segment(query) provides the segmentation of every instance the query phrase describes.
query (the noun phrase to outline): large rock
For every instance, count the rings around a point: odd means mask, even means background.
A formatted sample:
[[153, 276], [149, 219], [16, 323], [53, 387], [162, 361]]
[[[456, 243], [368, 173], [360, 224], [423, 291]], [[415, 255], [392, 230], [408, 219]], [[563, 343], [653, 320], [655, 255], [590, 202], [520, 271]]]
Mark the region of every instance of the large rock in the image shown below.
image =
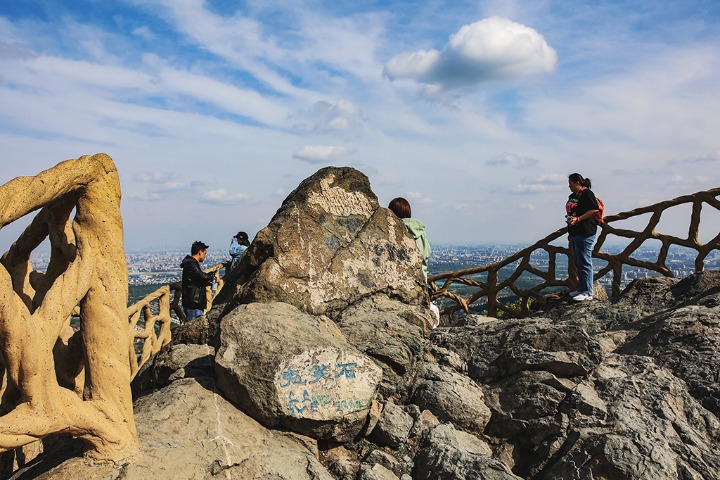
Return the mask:
[[530, 472], [537, 473], [545, 463], [556, 454], [564, 443], [568, 420], [558, 413], [562, 405], [576, 384], [567, 379], [559, 379], [549, 372], [539, 371], [523, 371], [487, 386], [485, 401], [492, 412], [492, 417], [484, 431], [485, 435], [502, 440], [508, 452], [500, 458], [517, 474], [527, 477]]
[[425, 350], [426, 339], [423, 334], [431, 318], [431, 313], [427, 308], [407, 305], [383, 295], [375, 295], [345, 309], [336, 321], [350, 343], [375, 360], [383, 368], [383, 378], [380, 388], [381, 393], [385, 398], [392, 397], [401, 402], [409, 396], [417, 365]]
[[125, 480], [165, 479], [188, 480], [216, 478], [227, 479], [253, 479], [268, 478], [288, 480], [330, 480], [334, 478], [317, 459], [317, 448], [311, 440], [285, 433], [268, 430], [239, 410], [216, 392], [211, 378], [177, 380], [165, 388], [136, 400], [134, 408], [140, 443], [140, 456], [134, 463], [119, 467], [109, 464], [92, 465], [79, 458], [73, 458], [46, 472], [49, 466], [41, 462], [28, 469], [17, 472], [13, 479], [30, 478], [60, 480], [90, 479]]
[[468, 377], [436, 364], [426, 363], [420, 371], [421, 379], [411, 399], [413, 403], [424, 409], [430, 409], [441, 421], [448, 421], [467, 429], [482, 432], [490, 418], [491, 412], [484, 402], [484, 393], [480, 386]]
[[676, 309], [656, 316], [651, 324], [630, 341], [619, 349], [620, 353], [652, 356], [658, 364], [666, 367], [687, 383], [691, 394], [716, 416], [720, 416], [720, 348], [720, 294], [716, 294], [700, 299], [701, 304]]
[[214, 377], [214, 360], [215, 352], [213, 348], [207, 345], [189, 344], [169, 344], [147, 362], [143, 366], [131, 383], [133, 393], [135, 397], [152, 390], [162, 388], [176, 380], [193, 377]]
[[598, 398], [592, 401], [597, 407], [589, 409], [576, 408], [576, 396], [588, 394], [575, 391], [568, 398], [567, 404], [560, 410], [568, 417], [569, 423], [567, 436], [560, 452], [537, 479], [581, 479], [606, 477], [617, 478], [663, 478], [720, 479], [720, 458], [715, 447], [720, 431], [718, 419], [707, 411], [686, 392], [684, 383], [646, 357], [611, 355], [596, 373], [593, 386]]
[[672, 289], [678, 282], [676, 278], [660, 277], [635, 280], [628, 285], [617, 298], [613, 298], [611, 302], [573, 302], [569, 297], [565, 296], [559, 301], [551, 302], [543, 307], [535, 316], [550, 318], [559, 323], [565, 323], [579, 326], [591, 334], [603, 333], [613, 328], [634, 322], [677, 305], [677, 299]]
[[382, 446], [388, 446], [392, 448], [396, 448], [407, 441], [414, 424], [414, 418], [401, 407], [391, 402], [388, 402], [384, 407], [378, 423], [372, 433], [371, 438], [377, 443]]
[[508, 466], [497, 460], [489, 458], [490, 450], [486, 444], [470, 435], [455, 431], [452, 427], [441, 425], [429, 431], [424, 439], [422, 447], [415, 457], [415, 466], [413, 470], [413, 478], [420, 480], [473, 480], [477, 479], [496, 480], [521, 480], [511, 472]]
[[216, 370], [219, 387], [227, 397], [267, 426], [283, 426], [306, 435], [337, 441], [348, 441], [358, 434], [366, 420], [382, 371], [372, 360], [351, 346], [333, 322], [327, 318], [305, 314], [291, 305], [280, 303], [253, 303], [240, 306], [224, 317], [221, 324], [220, 347], [216, 356]]
[[467, 367], [469, 376], [480, 383], [506, 377], [525, 370], [549, 372], [559, 377], [588, 376], [602, 360], [602, 351], [599, 344], [582, 329], [576, 326], [568, 324], [557, 325], [546, 319], [523, 319], [525, 320], [487, 321], [476, 325], [437, 330], [430, 336], [435, 344], [448, 350], [456, 352], [461, 358], [467, 359]]
[[313, 314], [326, 314], [333, 318], [347, 306], [375, 293], [383, 293], [407, 303], [428, 305], [424, 279], [421, 270], [421, 257], [413, 239], [407, 232], [403, 223], [389, 209], [380, 208], [366, 176], [354, 169], [328, 167], [307, 178], [286, 199], [268, 226], [259, 232], [239, 263], [226, 277], [226, 285], [218, 295], [218, 303], [229, 302], [226, 312], [240, 304], [254, 302], [285, 302]]
[[699, 304], [705, 297], [717, 295], [720, 291], [720, 271], [706, 271], [691, 275], [681, 280], [667, 277], [652, 277], [633, 281], [611, 302], [582, 302], [578, 304], [565, 297], [560, 301], [549, 302], [535, 316], [547, 317], [561, 323], [568, 323], [582, 327], [590, 334], [604, 333], [625, 326], [632, 328], [632, 322], [644, 322], [649, 317], [670, 311], [683, 306]]
[[667, 472], [688, 472], [688, 476], [680, 475], [672, 478], [720, 478], [720, 458], [713, 450], [719, 431], [719, 421], [688, 394], [683, 383], [646, 357], [610, 355], [595, 371], [591, 377], [573, 384], [567, 379], [559, 379], [546, 372], [524, 372], [493, 385], [489, 390], [486, 400], [493, 411], [493, 416], [485, 431], [487, 435], [503, 439], [503, 444], [512, 448], [501, 457], [519, 476], [543, 479], [567, 478], [572, 479], [599, 478], [609, 472], [615, 472], [614, 478], [666, 478]]

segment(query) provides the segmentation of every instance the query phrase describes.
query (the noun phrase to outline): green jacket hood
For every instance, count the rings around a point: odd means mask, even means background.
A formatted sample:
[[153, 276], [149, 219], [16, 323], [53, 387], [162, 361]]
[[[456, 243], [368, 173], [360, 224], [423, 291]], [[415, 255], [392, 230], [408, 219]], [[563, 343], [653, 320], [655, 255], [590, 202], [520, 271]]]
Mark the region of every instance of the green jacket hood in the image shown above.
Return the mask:
[[425, 225], [419, 220], [412, 218], [404, 218], [402, 220], [408, 230], [415, 240], [417, 247], [421, 254], [423, 262], [422, 263], [422, 270], [425, 277], [427, 280], [427, 262], [428, 258], [431, 254], [431, 249], [425, 231]]
[[416, 239], [424, 234], [425, 234], [425, 225], [419, 220], [412, 218], [404, 218], [402, 220], [408, 230], [413, 236]]

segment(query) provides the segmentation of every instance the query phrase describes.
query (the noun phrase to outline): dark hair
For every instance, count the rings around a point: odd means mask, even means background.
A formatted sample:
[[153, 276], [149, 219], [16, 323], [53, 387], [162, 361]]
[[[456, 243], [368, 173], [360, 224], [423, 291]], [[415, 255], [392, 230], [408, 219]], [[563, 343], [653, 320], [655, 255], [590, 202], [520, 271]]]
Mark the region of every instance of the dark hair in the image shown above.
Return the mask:
[[583, 176], [578, 173], [574, 173], [570, 175], [569, 174], [568, 178], [570, 181], [579, 183], [583, 186], [587, 188], [591, 188], [591, 180], [588, 178], [583, 178]]
[[240, 231], [233, 237], [237, 239], [239, 244], [241, 245], [250, 246], [249, 241], [247, 233], [243, 231]]
[[401, 197], [397, 197], [392, 200], [388, 206], [389, 209], [397, 216], [402, 219], [411, 217], [411, 207], [408, 201]]
[[191, 249], [191, 255], [194, 255], [203, 250], [207, 250], [208, 247], [209, 246], [200, 241], [196, 241], [192, 244]]

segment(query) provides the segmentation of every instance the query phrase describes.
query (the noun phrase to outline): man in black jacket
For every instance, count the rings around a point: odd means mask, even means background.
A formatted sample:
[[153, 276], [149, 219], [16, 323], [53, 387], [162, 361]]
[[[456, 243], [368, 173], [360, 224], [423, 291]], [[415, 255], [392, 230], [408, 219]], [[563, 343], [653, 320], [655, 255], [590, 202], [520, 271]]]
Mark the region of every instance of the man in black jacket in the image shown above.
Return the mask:
[[191, 247], [191, 255], [187, 255], [182, 261], [181, 266], [183, 270], [182, 277], [182, 302], [183, 308], [187, 321], [199, 316], [203, 315], [207, 305], [206, 287], [212, 284], [213, 279], [219, 281], [218, 273], [206, 273], [201, 270], [200, 263], [206, 259], [208, 245], [200, 241], [195, 241]]

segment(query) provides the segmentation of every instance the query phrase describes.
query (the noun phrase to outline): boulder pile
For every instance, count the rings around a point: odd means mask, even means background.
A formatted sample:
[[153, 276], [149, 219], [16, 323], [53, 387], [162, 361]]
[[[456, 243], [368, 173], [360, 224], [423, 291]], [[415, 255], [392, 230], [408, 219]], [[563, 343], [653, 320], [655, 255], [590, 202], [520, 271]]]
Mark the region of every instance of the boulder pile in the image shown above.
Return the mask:
[[378, 203], [365, 176], [350, 168], [325, 168], [301, 183], [255, 240], [237, 267], [226, 275], [226, 287], [208, 315], [176, 330], [174, 343], [160, 352], [134, 380], [135, 413], [142, 453], [138, 461], [121, 467], [85, 464], [82, 458], [46, 458], [12, 478], [152, 478], [411, 480], [416, 479], [720, 479], [720, 397], [720, 272], [705, 272], [683, 279], [636, 280], [616, 299], [578, 303], [556, 300], [527, 320], [503, 320], [469, 314], [461, 324], [430, 329], [434, 317], [428, 306], [417, 248], [400, 220]]

